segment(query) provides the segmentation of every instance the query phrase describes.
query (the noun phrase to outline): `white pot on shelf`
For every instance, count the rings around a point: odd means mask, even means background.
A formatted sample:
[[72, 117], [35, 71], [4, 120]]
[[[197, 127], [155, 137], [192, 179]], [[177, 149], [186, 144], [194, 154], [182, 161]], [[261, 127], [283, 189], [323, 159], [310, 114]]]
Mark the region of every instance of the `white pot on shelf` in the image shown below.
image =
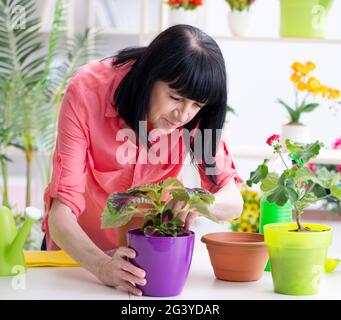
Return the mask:
[[248, 35], [253, 23], [253, 16], [252, 11], [248, 10], [240, 11], [236, 10], [232, 10], [228, 12], [228, 24], [230, 29], [233, 36], [242, 37], [244, 37]]
[[193, 10], [186, 10], [181, 8], [179, 9], [171, 9], [169, 12], [169, 26], [177, 25], [177, 24], [198, 25], [198, 14], [197, 9]]
[[282, 126], [281, 142], [284, 147], [285, 145], [285, 139], [289, 139], [294, 142], [306, 143], [310, 143], [311, 142], [311, 138], [309, 129], [306, 125], [300, 124], [287, 124]]

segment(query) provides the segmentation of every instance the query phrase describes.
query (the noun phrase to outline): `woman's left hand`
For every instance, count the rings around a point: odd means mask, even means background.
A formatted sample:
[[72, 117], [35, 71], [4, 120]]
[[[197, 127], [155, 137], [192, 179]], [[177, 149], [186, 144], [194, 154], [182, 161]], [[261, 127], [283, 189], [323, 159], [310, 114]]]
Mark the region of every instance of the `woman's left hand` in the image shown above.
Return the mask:
[[[185, 222], [185, 226], [184, 224], [185, 229], [189, 230], [192, 225], [194, 221], [199, 215], [195, 210], [185, 210], [187, 211], [182, 211], [176, 216], [180, 219]], [[171, 208], [175, 211], [177, 211], [181, 209], [184, 205], [184, 202], [182, 201], [176, 201], [178, 202], [173, 202], [169, 204]]]

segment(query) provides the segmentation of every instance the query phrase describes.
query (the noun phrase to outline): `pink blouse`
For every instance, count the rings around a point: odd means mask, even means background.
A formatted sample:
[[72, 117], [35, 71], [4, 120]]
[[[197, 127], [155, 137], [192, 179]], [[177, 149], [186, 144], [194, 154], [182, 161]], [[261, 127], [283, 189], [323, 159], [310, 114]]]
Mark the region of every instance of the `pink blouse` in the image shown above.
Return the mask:
[[[146, 155], [145, 147], [128, 139], [124, 141], [118, 141], [116, 135], [120, 129], [130, 128], [119, 115], [112, 104], [114, 92], [122, 79], [131, 67], [131, 63], [118, 67], [112, 67], [110, 59], [102, 61], [96, 61], [83, 66], [75, 73], [69, 83], [61, 105], [58, 124], [58, 133], [53, 160], [53, 171], [51, 180], [44, 192], [45, 213], [42, 228], [46, 235], [47, 250], [59, 250], [58, 246], [52, 241], [49, 231], [48, 220], [52, 199], [57, 198], [71, 209], [77, 218], [79, 224], [95, 244], [104, 251], [116, 248], [116, 229], [100, 229], [102, 211], [111, 192], [123, 192], [130, 188], [141, 184], [152, 183], [157, 183], [169, 177], [176, 177], [181, 179], [180, 172], [187, 153], [182, 135], [175, 131], [167, 136], [167, 139], [174, 139], [178, 142], [169, 149], [166, 157], [170, 157], [171, 153], [177, 152], [180, 161], [164, 163], [150, 163]], [[229, 153], [225, 142], [221, 140], [216, 158], [217, 164], [224, 168], [218, 176], [218, 182], [223, 186], [233, 179], [237, 182], [241, 182]], [[123, 164], [116, 158], [116, 150], [124, 143], [130, 143], [130, 147], [136, 151], [136, 162]], [[201, 187], [214, 192], [218, 191], [201, 171]]]

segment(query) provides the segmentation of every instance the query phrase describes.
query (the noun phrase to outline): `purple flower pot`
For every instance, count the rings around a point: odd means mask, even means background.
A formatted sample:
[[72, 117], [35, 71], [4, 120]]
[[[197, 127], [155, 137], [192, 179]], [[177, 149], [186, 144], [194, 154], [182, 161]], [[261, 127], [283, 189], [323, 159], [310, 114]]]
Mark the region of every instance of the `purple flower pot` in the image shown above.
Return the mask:
[[147, 237], [138, 229], [133, 229], [128, 231], [128, 246], [136, 251], [136, 258], [130, 260], [134, 265], [146, 271], [146, 286], [136, 286], [142, 290], [144, 295], [158, 297], [176, 296], [180, 294], [183, 288], [187, 278], [191, 263], [194, 245], [195, 236], [194, 232], [187, 236], [175, 237]]

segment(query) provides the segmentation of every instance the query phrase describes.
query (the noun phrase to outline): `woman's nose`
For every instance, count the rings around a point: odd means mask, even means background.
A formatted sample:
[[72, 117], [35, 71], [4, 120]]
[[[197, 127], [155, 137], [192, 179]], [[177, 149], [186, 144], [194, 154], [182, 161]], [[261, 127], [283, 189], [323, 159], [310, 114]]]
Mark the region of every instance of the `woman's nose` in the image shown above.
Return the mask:
[[184, 102], [180, 108], [178, 110], [178, 114], [177, 119], [180, 123], [184, 123], [188, 121], [190, 117], [191, 104], [193, 103], [189, 102]]

